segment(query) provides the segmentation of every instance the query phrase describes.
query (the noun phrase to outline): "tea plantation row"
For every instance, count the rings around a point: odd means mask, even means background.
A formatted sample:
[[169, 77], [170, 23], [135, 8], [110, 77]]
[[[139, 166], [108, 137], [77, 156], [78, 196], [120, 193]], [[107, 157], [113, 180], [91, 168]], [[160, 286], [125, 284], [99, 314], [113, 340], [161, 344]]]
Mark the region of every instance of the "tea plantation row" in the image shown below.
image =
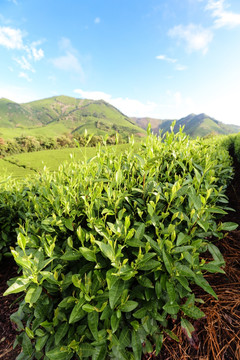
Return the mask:
[[[10, 317], [17, 325], [19, 332], [16, 342], [23, 346], [18, 360], [42, 359], [48, 360], [93, 359], [140, 360], [143, 353], [160, 352], [165, 334], [177, 340], [169, 325], [172, 319], [179, 319], [189, 338], [194, 330], [191, 320], [200, 318], [204, 315], [197, 305], [202, 300], [195, 297], [191, 285], [196, 284], [214, 297], [215, 293], [203, 276], [207, 272], [224, 272], [224, 259], [214, 243], [214, 239], [223, 237], [222, 231], [236, 229], [235, 223], [221, 223], [220, 218], [228, 210], [225, 190], [233, 174], [230, 157], [227, 150], [230, 142], [191, 140], [181, 131], [177, 134], [167, 133], [163, 139], [150, 134], [137, 152], [133, 146], [121, 153], [115, 152], [114, 148], [101, 148], [91, 160], [80, 162], [75, 161], [61, 166], [58, 172], [51, 173], [46, 170], [40, 176], [24, 183], [6, 182], [1, 185], [0, 219], [2, 226], [1, 250], [6, 252], [10, 244], [13, 257], [21, 270], [18, 279], [13, 279], [5, 294], [22, 293], [19, 310]], [[212, 261], [206, 262], [203, 255], [207, 250], [212, 254]]]

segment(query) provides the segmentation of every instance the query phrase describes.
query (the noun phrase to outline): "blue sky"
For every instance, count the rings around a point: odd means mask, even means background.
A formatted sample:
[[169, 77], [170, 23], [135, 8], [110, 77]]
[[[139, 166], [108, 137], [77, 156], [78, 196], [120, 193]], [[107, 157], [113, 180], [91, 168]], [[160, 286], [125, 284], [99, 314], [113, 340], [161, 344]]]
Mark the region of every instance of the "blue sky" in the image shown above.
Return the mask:
[[221, 121], [240, 125], [240, 0], [64, 0], [0, 0], [0, 96], [22, 103], [61, 94], [80, 98], [103, 99], [109, 102], [129, 116], [147, 116], [165, 119], [178, 119], [191, 113], [205, 113]]

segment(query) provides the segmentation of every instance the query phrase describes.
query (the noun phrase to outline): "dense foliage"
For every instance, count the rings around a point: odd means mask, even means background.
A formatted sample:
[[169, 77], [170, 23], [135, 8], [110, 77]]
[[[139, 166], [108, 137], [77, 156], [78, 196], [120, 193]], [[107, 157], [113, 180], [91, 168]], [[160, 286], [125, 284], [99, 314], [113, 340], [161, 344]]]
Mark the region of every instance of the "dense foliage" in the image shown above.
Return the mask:
[[[17, 245], [12, 251], [15, 260], [22, 270], [22, 275], [12, 280], [11, 285], [4, 295], [21, 292], [23, 296], [19, 309], [12, 317], [20, 332], [16, 341], [22, 345], [22, 352], [17, 359], [84, 359], [141, 359], [142, 352], [160, 351], [164, 333], [176, 338], [169, 327], [170, 321], [180, 315], [182, 326], [190, 337], [193, 330], [190, 320], [205, 316], [196, 304], [202, 300], [195, 298], [191, 285], [196, 284], [216, 298], [215, 293], [203, 276], [206, 271], [223, 273], [224, 261], [218, 249], [213, 243], [214, 237], [221, 238], [222, 231], [237, 228], [234, 223], [221, 223], [218, 217], [226, 213], [227, 199], [224, 193], [227, 183], [232, 175], [231, 161], [227, 151], [219, 145], [201, 140], [191, 141], [181, 131], [177, 134], [167, 133], [164, 139], [150, 134], [136, 154], [133, 147], [121, 154], [116, 154], [113, 149], [101, 148], [94, 159], [80, 163], [74, 162], [61, 168], [59, 172], [52, 173], [46, 172], [39, 178], [22, 186], [19, 192], [25, 207], [24, 216], [17, 231]], [[212, 255], [213, 260], [207, 263], [202, 255], [208, 250]], [[9, 185], [2, 185], [6, 192]]]

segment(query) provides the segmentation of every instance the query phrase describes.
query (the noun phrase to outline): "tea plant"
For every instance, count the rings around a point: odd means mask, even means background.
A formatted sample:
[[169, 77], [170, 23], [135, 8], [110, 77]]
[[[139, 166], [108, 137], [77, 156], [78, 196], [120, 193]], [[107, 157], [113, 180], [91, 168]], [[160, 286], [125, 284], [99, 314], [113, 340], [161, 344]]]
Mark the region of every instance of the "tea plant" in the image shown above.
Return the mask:
[[[216, 298], [215, 293], [203, 276], [206, 271], [223, 273], [224, 259], [212, 241], [213, 237], [222, 238], [222, 231], [237, 228], [234, 223], [220, 223], [219, 217], [226, 213], [227, 199], [224, 193], [227, 183], [232, 175], [231, 161], [227, 151], [217, 145], [198, 140], [192, 141], [180, 131], [177, 135], [172, 132], [158, 138], [151, 133], [136, 154], [133, 145], [124, 153], [115, 153], [114, 149], [100, 148], [95, 158], [81, 163], [75, 162], [61, 167], [60, 171], [52, 174], [47, 171], [31, 185], [27, 200], [29, 205], [24, 221], [18, 229], [17, 246], [12, 251], [15, 260], [22, 270], [22, 275], [12, 281], [5, 295], [22, 292], [24, 297], [17, 312], [11, 316], [20, 331], [16, 342], [21, 344], [22, 350], [17, 359], [93, 359], [141, 359], [142, 353], [160, 352], [164, 333], [177, 340], [170, 327], [172, 319], [180, 317], [182, 326], [190, 336], [193, 329], [190, 320], [200, 318], [205, 315], [197, 306], [201, 299], [196, 298], [192, 290], [192, 284], [196, 284]], [[213, 261], [206, 262], [202, 257], [207, 250], [212, 254]]]

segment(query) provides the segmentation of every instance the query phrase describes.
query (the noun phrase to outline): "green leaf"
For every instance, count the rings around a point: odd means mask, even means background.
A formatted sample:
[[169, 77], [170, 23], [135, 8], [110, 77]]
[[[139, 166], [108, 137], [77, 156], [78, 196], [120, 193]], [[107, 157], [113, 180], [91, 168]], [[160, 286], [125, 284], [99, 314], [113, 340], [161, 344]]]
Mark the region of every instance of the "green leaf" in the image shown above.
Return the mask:
[[151, 246], [154, 251], [156, 251], [157, 254], [161, 256], [162, 256], [162, 251], [161, 251], [159, 246], [158, 243], [149, 236], [148, 235], [144, 235], [144, 236], [147, 240]]
[[177, 263], [176, 261], [175, 266], [177, 270], [180, 275], [180, 276], [195, 277], [195, 273], [186, 265], [183, 265], [178, 262]]
[[173, 303], [174, 301], [175, 303], [176, 297], [176, 293], [174, 284], [168, 281], [166, 283], [166, 288], [169, 299], [169, 301]]
[[29, 288], [25, 297], [26, 304], [27, 303], [28, 303], [32, 305], [32, 304], [36, 303], [40, 296], [42, 292], [42, 287], [40, 286], [34, 286]]
[[210, 213], [212, 213], [223, 214], [223, 215], [227, 214], [227, 212], [219, 208], [209, 207], [211, 208], [207, 208], [206, 211]]
[[59, 326], [58, 326], [57, 330], [55, 334], [55, 344], [58, 345], [59, 345], [61, 341], [67, 333], [69, 328], [69, 324], [65, 322], [66, 323], [64, 323]]
[[22, 342], [22, 348], [25, 355], [30, 356], [32, 355], [33, 351], [33, 349], [31, 341], [28, 336], [24, 333], [23, 335]]
[[63, 348], [59, 346], [47, 352], [46, 355], [50, 360], [70, 360], [72, 358], [73, 354], [70, 354], [69, 355], [68, 350], [62, 349]]
[[130, 332], [128, 328], [126, 327], [124, 327], [121, 332], [119, 339], [119, 344], [120, 342], [119, 347], [122, 349], [124, 349], [129, 346], [131, 340], [130, 339]]
[[145, 232], [145, 227], [146, 227], [144, 223], [141, 223], [141, 224], [138, 228], [135, 234], [135, 239], [138, 240], [142, 240], [143, 237]]
[[96, 260], [96, 256], [93, 250], [91, 250], [85, 247], [80, 247], [79, 249], [82, 254], [85, 258], [87, 260], [93, 262], [97, 262]]
[[163, 344], [163, 335], [162, 333], [160, 334], [156, 336], [155, 336], [156, 354], [157, 356], [160, 352]]
[[133, 351], [134, 357], [135, 360], [141, 360], [142, 354], [142, 345], [141, 340], [138, 334], [135, 330], [132, 330], [132, 334], [131, 343]]
[[184, 233], [180, 232], [178, 235], [176, 245], [179, 246], [184, 244], [189, 243], [189, 242], [191, 239], [192, 238], [188, 235]]
[[179, 337], [178, 339], [177, 335], [174, 334], [171, 330], [167, 329], [163, 329], [163, 331], [167, 334], [174, 340], [178, 342], [179, 342]]
[[75, 261], [81, 258], [82, 255], [78, 252], [74, 250], [70, 249], [66, 251], [61, 257], [62, 260], [71, 261]]
[[120, 308], [121, 311], [124, 312], [130, 312], [135, 309], [138, 305], [138, 302], [130, 300], [128, 301], [123, 305]]
[[172, 315], [173, 315], [177, 314], [180, 308], [180, 306], [175, 302], [168, 301], [163, 307], [164, 310], [168, 313]]
[[177, 276], [176, 279], [186, 290], [190, 292], [192, 291], [190, 287], [189, 288], [189, 283], [187, 279], [183, 276]]
[[181, 306], [181, 310], [183, 311], [185, 315], [189, 316], [190, 318], [197, 319], [204, 317], [205, 315], [198, 307], [191, 305], [193, 304], [187, 305], [185, 305], [185, 304]]
[[138, 319], [142, 319], [145, 315], [146, 317], [147, 311], [147, 310], [144, 306], [143, 308], [141, 308], [134, 313], [133, 316]]
[[93, 311], [96, 312], [96, 308], [93, 306], [89, 304], [86, 304], [82, 306], [82, 308], [85, 312], [92, 313]]
[[220, 225], [220, 230], [231, 231], [232, 231], [238, 228], [238, 224], [237, 224], [233, 222], [225, 222]]
[[88, 314], [88, 326], [95, 340], [98, 340], [98, 326], [99, 316], [97, 312], [95, 311]]
[[170, 275], [172, 274], [172, 260], [169, 254], [166, 253], [164, 249], [162, 251], [164, 264], [167, 270]]
[[73, 225], [73, 220], [74, 219], [70, 218], [65, 220], [65, 224], [66, 228], [70, 230], [71, 231], [73, 231], [74, 230]]
[[28, 286], [30, 282], [31, 284], [31, 280], [27, 278], [19, 278], [4, 292], [3, 296], [5, 296], [11, 294], [18, 293], [24, 291]]
[[96, 243], [99, 247], [101, 251], [107, 258], [111, 260], [111, 262], [114, 262], [115, 260], [115, 254], [113, 249], [110, 244], [106, 244], [102, 242], [98, 241], [95, 241]]
[[79, 348], [77, 352], [77, 353], [81, 360], [82, 357], [86, 357], [88, 358], [94, 354], [94, 347], [87, 343], [81, 343], [79, 346]]
[[212, 254], [213, 258], [217, 264], [218, 265], [224, 265], [225, 263], [224, 259], [220, 251], [219, 250], [214, 244], [210, 243], [206, 246], [208, 246], [208, 249], [211, 254]]
[[103, 346], [96, 346], [94, 350], [94, 352], [92, 356], [92, 360], [102, 360], [106, 358], [107, 353], [107, 349], [106, 344], [101, 345]]
[[120, 320], [120, 318], [118, 318], [115, 312], [114, 312], [111, 317], [111, 324], [112, 332], [115, 333], [119, 326]]
[[212, 288], [203, 276], [202, 274], [197, 274], [199, 275], [195, 275], [194, 279], [196, 284], [206, 291], [206, 292], [210, 294], [216, 299], [218, 299], [218, 298], [216, 294]]
[[119, 299], [122, 294], [122, 293], [124, 289], [124, 281], [120, 279], [118, 279], [113, 285], [110, 289], [109, 292], [109, 303], [112, 310]]
[[76, 322], [83, 318], [86, 314], [84, 310], [82, 310], [82, 306], [84, 302], [84, 300], [80, 300], [73, 308], [69, 318], [69, 324], [75, 323]]
[[47, 334], [41, 337], [37, 338], [35, 345], [35, 349], [38, 353], [39, 352], [42, 350], [46, 343], [49, 337], [49, 334]]
[[18, 233], [17, 240], [18, 245], [19, 245], [22, 250], [25, 250], [26, 244], [26, 238], [22, 233]]
[[154, 288], [154, 286], [152, 282], [148, 277], [142, 275], [138, 277], [137, 280], [141, 286], [142, 285], [143, 287], [150, 288]]
[[193, 338], [192, 337], [192, 333], [196, 330], [195, 329], [191, 323], [186, 319], [185, 318], [181, 318], [181, 326], [184, 331], [184, 332], [189, 339]]
[[210, 263], [204, 264], [200, 267], [202, 268], [200, 269], [205, 270], [211, 273], [221, 273], [225, 274], [225, 271], [222, 269], [217, 265], [212, 262], [208, 262]]

